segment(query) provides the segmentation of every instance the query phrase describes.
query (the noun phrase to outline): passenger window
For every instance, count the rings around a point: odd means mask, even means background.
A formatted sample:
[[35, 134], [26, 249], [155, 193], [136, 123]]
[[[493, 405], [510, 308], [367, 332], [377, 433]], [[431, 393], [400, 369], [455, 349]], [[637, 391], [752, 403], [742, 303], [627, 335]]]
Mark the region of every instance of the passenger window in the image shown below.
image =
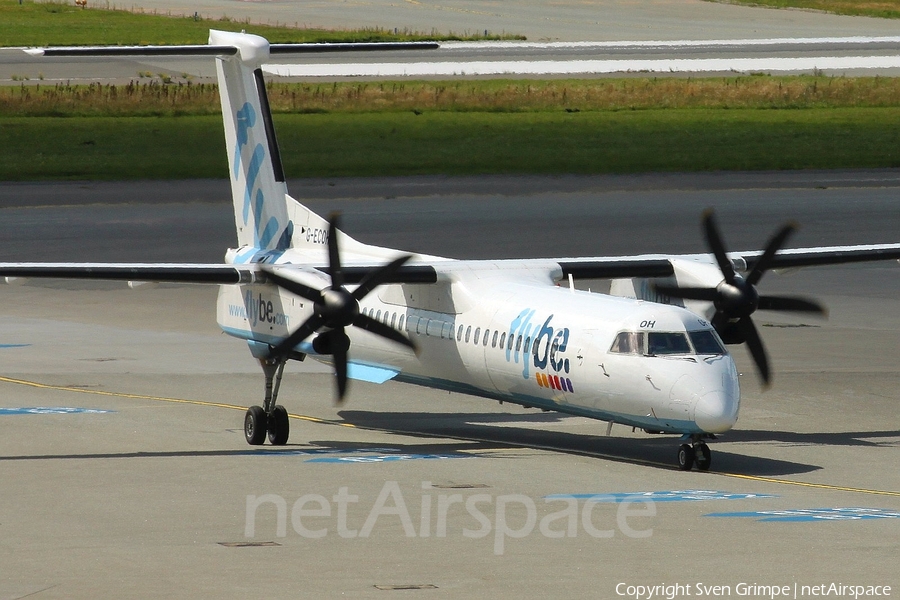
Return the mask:
[[538, 355], [538, 350], [539, 346], [540, 338], [535, 338], [532, 345], [532, 354], [536, 356]]
[[498, 340], [498, 335], [499, 331], [495, 330], [492, 337], [491, 346], [492, 348], [496, 348]]
[[375, 320], [380, 321], [381, 319], [381, 310], [378, 310], [375, 317]]
[[479, 341], [480, 331], [481, 331], [479, 326], [475, 331], [473, 341], [474, 344], [477, 345]]
[[648, 332], [648, 354], [655, 355], [690, 354], [691, 350], [686, 335], [682, 333], [654, 332]]
[[610, 349], [611, 353], [637, 354], [643, 354], [643, 335], [638, 332], [620, 332], [615, 339]]
[[394, 328], [396, 323], [396, 317], [397, 317], [396, 313], [392, 313], [391, 316], [391, 322], [390, 324], [391, 328]]
[[398, 327], [398, 329], [402, 331], [404, 328], [404, 316], [402, 313], [399, 318]]
[[457, 336], [457, 340], [458, 342], [462, 340], [463, 331], [464, 327], [462, 324], [460, 324], [458, 330]]
[[518, 353], [520, 351], [522, 343], [522, 337], [523, 336], [519, 335], [516, 340], [516, 342], [515, 351]]
[[484, 333], [483, 341], [483, 345], [486, 347], [488, 345], [490, 333], [489, 329], [486, 329]]
[[499, 345], [501, 349], [504, 348], [505, 344], [506, 335], [505, 331], [501, 336], [500, 338]]
[[694, 331], [687, 333], [697, 354], [724, 354], [725, 350], [714, 331], [708, 330], [702, 331]]
[[523, 353], [528, 353], [531, 344], [531, 340], [530, 336], [525, 338], [523, 348]]
[[470, 338], [471, 330], [471, 326], [468, 326], [466, 330], [465, 337], [465, 342], [468, 343]]

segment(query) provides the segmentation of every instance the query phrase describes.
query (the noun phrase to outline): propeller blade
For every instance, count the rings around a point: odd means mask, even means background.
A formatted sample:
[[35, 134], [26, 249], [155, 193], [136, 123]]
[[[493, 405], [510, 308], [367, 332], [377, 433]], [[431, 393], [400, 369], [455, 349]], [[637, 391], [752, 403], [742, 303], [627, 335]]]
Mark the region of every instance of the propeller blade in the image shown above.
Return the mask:
[[738, 322], [738, 326], [745, 338], [746, 343], [765, 386], [768, 386], [770, 382], [770, 371], [767, 354], [757, 330], [752, 320], [748, 317], [744, 317]]
[[341, 265], [337, 239], [337, 232], [339, 228], [339, 223], [340, 213], [335, 212], [330, 215], [329, 224], [328, 249], [329, 255], [329, 267], [331, 279], [331, 289], [336, 290], [343, 287], [344, 281]]
[[778, 250], [780, 250], [786, 240], [796, 229], [795, 223], [788, 223], [777, 233], [770, 239], [763, 253], [757, 261], [750, 273], [747, 275], [746, 280], [750, 285], [756, 285], [764, 274], [769, 268]]
[[371, 272], [366, 275], [355, 290], [350, 294], [357, 300], [361, 300], [376, 287], [390, 280], [397, 270], [411, 258], [411, 254], [400, 257], [381, 267], [377, 270]]
[[[342, 404], [347, 391], [348, 379], [348, 360], [347, 347], [340, 345], [334, 349], [333, 355], [335, 374], [337, 378], [337, 393], [336, 404]], [[341, 334], [343, 334], [343, 328], [341, 328]]]
[[417, 353], [418, 349], [415, 343], [402, 333], [366, 315], [360, 314], [354, 318], [353, 325], [357, 326], [370, 332], [408, 347]]
[[321, 295], [320, 290], [280, 275], [270, 267], [262, 266], [261, 270], [265, 273], [268, 278], [278, 286], [296, 295], [313, 302], [318, 301]]
[[713, 211], [710, 207], [703, 212], [703, 225], [707, 243], [714, 256], [726, 282], [730, 284], [734, 283], [735, 273], [731, 261], [728, 259], [724, 244], [718, 230], [715, 220]]
[[818, 303], [812, 300], [802, 298], [773, 296], [760, 296], [758, 308], [765, 310], [773, 310], [789, 312], [802, 312], [817, 313], [823, 315], [827, 315], [827, 309]]
[[719, 295], [715, 288], [683, 287], [664, 285], [657, 285], [653, 287], [658, 292], [674, 298], [679, 298], [693, 300], [715, 301]]
[[295, 346], [314, 333], [324, 324], [325, 318], [318, 314], [313, 314], [293, 332], [270, 351], [270, 356], [284, 355], [293, 350]]
[[714, 328], [721, 335], [722, 335], [729, 321], [727, 314], [721, 311], [717, 310], [712, 319], [711, 323]]

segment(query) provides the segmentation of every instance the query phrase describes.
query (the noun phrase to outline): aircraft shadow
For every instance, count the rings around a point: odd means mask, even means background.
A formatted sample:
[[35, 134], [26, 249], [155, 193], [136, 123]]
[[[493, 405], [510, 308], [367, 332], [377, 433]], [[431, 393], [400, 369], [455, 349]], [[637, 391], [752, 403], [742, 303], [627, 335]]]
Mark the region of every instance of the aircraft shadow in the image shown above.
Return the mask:
[[[541, 449], [674, 470], [679, 438], [668, 435], [634, 438], [582, 434], [563, 431], [534, 428], [527, 426], [555, 422], [566, 417], [553, 413], [543, 413], [536, 415], [523, 415], [488, 413], [410, 413], [361, 411], [351, 410], [338, 413], [346, 422], [359, 427], [418, 437], [431, 437], [473, 441], [517, 447]], [[790, 475], [818, 470], [820, 466], [775, 459], [742, 455], [725, 451], [714, 441], [711, 445], [713, 453], [712, 471], [728, 472], [764, 476]], [[523, 427], [516, 427], [514, 423], [521, 423]]]
[[[0, 456], [0, 462], [25, 461], [31, 460], [92, 459], [109, 459], [114, 458], [118, 459], [163, 458], [196, 457], [240, 456], [257, 453], [255, 449], [248, 448], [236, 450], [169, 451], [135, 452], [125, 452], [119, 453], [113, 452], [103, 453], [69, 454], [18, 455], [14, 456]], [[271, 450], [269, 445], [264, 449]]]
[[[814, 446], [825, 445], [829, 446], [894, 447], [900, 446], [900, 430], [866, 431], [834, 432], [823, 433], [819, 432], [804, 433], [777, 431], [755, 430], [745, 430], [733, 429], [721, 441], [725, 443], [732, 442], [768, 442], [788, 446]], [[881, 440], [878, 438], [895, 438]]]

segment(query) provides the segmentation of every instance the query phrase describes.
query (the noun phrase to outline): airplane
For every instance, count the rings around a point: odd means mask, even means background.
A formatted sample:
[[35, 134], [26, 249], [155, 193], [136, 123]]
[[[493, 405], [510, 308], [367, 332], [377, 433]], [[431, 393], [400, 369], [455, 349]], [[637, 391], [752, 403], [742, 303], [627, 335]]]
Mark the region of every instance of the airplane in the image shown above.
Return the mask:
[[[272, 45], [257, 35], [210, 30], [209, 45], [35, 49], [32, 54], [50, 56], [212, 56], [216, 60], [238, 246], [227, 251], [222, 264], [118, 263], [0, 263], [0, 275], [8, 278], [68, 278], [218, 284], [217, 321], [223, 332], [245, 341], [264, 372], [264, 399], [245, 413], [244, 434], [249, 445], [286, 445], [290, 431], [288, 411], [277, 402], [285, 365], [289, 360], [315, 359], [334, 366], [337, 402], [346, 398], [349, 379], [380, 383], [391, 380], [604, 421], [681, 437], [676, 456], [677, 468], [709, 470], [712, 455], [706, 441], [734, 427], [741, 403], [738, 370], [725, 344], [746, 343], [764, 384], [771, 380], [768, 356], [751, 316], [757, 309], [820, 314], [826, 310], [814, 300], [761, 294], [756, 287], [769, 270], [900, 258], [900, 244], [784, 249], [795, 224], [784, 225], [760, 251], [728, 252], [711, 210], [701, 218], [709, 254], [486, 260], [458, 260], [363, 244], [341, 229], [338, 214], [323, 219], [288, 194], [261, 68], [273, 54], [311, 51], [401, 49], [436, 45]], [[612, 279], [609, 295], [574, 289], [574, 279]]]

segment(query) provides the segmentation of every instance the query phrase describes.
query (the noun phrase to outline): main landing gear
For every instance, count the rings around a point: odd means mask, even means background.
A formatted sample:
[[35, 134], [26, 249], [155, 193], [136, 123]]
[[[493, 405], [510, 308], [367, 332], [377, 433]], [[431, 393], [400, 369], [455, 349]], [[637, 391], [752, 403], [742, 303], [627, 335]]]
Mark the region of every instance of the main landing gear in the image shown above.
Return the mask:
[[695, 464], [699, 471], [705, 471], [709, 470], [711, 463], [711, 453], [707, 444], [703, 441], [701, 435], [695, 434], [690, 437], [691, 444], [684, 443], [678, 448], [677, 459], [679, 469], [685, 471], [690, 471]]
[[289, 418], [286, 409], [282, 406], [276, 404], [286, 359], [260, 359], [260, 363], [263, 369], [265, 377], [265, 395], [264, 406], [251, 406], [245, 415], [244, 430], [246, 441], [251, 445], [262, 445], [267, 437], [272, 445], [283, 445], [287, 443], [289, 436]]

